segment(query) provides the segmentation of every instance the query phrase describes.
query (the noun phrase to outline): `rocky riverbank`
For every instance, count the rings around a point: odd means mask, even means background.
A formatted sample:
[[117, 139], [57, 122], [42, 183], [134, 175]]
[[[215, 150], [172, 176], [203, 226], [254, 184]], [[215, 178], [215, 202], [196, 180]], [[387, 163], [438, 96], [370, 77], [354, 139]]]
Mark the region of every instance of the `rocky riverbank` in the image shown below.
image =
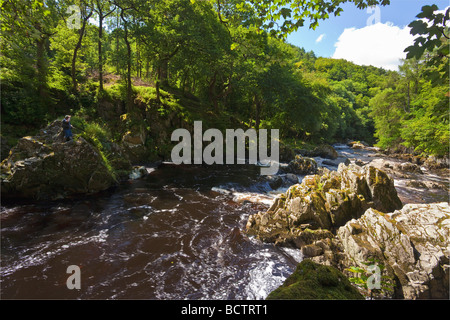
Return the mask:
[[[426, 203], [430, 198], [420, 198], [422, 203], [406, 204], [399, 199], [411, 200], [411, 186], [424, 181], [419, 187], [432, 194], [435, 189], [439, 193], [446, 193], [449, 187], [445, 185], [445, 179], [430, 179], [430, 170], [437, 170], [435, 165], [425, 165], [425, 162], [415, 163], [394, 157], [376, 157], [372, 154], [364, 153], [358, 158], [351, 158], [351, 165], [340, 164], [336, 172], [319, 167], [314, 175], [305, 176], [301, 183], [292, 186], [284, 193], [279, 195], [268, 210], [250, 216], [247, 222], [246, 233], [263, 241], [283, 246], [299, 248], [305, 258], [321, 265], [332, 266], [350, 277], [356, 277], [349, 269], [356, 267], [367, 270], [369, 263], [381, 266], [383, 279], [388, 279], [389, 283], [374, 296], [405, 299], [445, 299], [449, 297], [450, 211], [448, 202]], [[303, 289], [293, 289], [299, 277], [294, 276], [285, 281], [294, 286], [288, 290], [286, 284], [269, 296], [269, 298], [310, 299]], [[361, 144], [354, 144], [353, 150], [370, 150], [379, 155], [379, 151]], [[441, 174], [446, 172], [446, 168], [441, 168]], [[398, 195], [397, 188], [401, 190]]]
[[[278, 175], [259, 177], [256, 183], [265, 184], [275, 192], [280, 189], [286, 191], [277, 196], [270, 207], [249, 217], [246, 226], [246, 233], [262, 241], [300, 250], [304, 258], [320, 265], [304, 264], [286, 282], [284, 288], [269, 296], [273, 298], [360, 298], [358, 294], [342, 295], [348, 291], [348, 283], [342, 284], [341, 272], [348, 277], [355, 276], [347, 270], [353, 267], [366, 268], [369, 261], [375, 261], [383, 267], [383, 276], [390, 279], [393, 290], [379, 293], [380, 297], [413, 299], [430, 298], [448, 298], [450, 243], [449, 245], [450, 211], [448, 203], [441, 200], [448, 199], [448, 169], [443, 164], [445, 160], [436, 161], [402, 154], [394, 156], [381, 153], [379, 149], [369, 147], [361, 143], [354, 143], [350, 146], [320, 146], [312, 150], [287, 153]], [[134, 168], [131, 164], [135, 156], [128, 151], [142, 145], [142, 141], [135, 141], [126, 135], [121, 144], [110, 143], [107, 158], [101, 146], [79, 134], [74, 141], [67, 142], [63, 139], [59, 121], [55, 121], [34, 136], [21, 138], [2, 163], [1, 182], [2, 196], [50, 200], [95, 193], [109, 189], [122, 179], [132, 179], [148, 174], [145, 168]], [[306, 280], [326, 287], [318, 297], [308, 290], [308, 296], [301, 295], [304, 290], [291, 290], [294, 283], [301, 288]], [[314, 272], [321, 277], [304, 277], [302, 272]], [[272, 199], [266, 194], [261, 194], [265, 200]], [[332, 287], [334, 293], [326, 291]]]
[[63, 136], [60, 121], [55, 120], [51, 124], [34, 136], [30, 136], [19, 139], [17, 145], [12, 148], [8, 156], [1, 164], [1, 187], [2, 197], [12, 197], [36, 199], [59, 199], [81, 194], [91, 194], [106, 190], [116, 184], [119, 178], [116, 173], [120, 170], [127, 172], [133, 170], [131, 165], [119, 146], [113, 146], [108, 160], [98, 147], [81, 136], [76, 136], [74, 140], [66, 141]]

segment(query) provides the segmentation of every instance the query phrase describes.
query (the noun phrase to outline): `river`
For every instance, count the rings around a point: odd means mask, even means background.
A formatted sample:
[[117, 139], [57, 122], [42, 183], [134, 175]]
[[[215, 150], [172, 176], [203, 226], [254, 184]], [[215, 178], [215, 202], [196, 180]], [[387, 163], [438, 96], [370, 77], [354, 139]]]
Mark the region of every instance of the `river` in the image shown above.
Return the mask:
[[[177, 166], [167, 163], [155, 168], [148, 168], [149, 174], [141, 179], [128, 181], [111, 190], [92, 196], [49, 202], [29, 202], [1, 203], [1, 299], [228, 299], [263, 299], [291, 274], [302, 257], [299, 249], [282, 248], [260, 242], [241, 234], [249, 215], [267, 209], [276, 194], [285, 190], [285, 186], [274, 192], [259, 175], [260, 167], [245, 165], [214, 166]], [[400, 180], [396, 182], [402, 201], [448, 201], [448, 192], [422, 191], [405, 187]], [[372, 151], [355, 151], [343, 145], [336, 145], [337, 152], [352, 159], [372, 160], [374, 155]], [[71, 264], [80, 267], [81, 290], [67, 288], [66, 281], [69, 276], [67, 269]], [[425, 177], [447, 184], [449, 179], [425, 172]], [[328, 164], [328, 168], [336, 170], [336, 166]], [[320, 165], [325, 159], [316, 158]]]

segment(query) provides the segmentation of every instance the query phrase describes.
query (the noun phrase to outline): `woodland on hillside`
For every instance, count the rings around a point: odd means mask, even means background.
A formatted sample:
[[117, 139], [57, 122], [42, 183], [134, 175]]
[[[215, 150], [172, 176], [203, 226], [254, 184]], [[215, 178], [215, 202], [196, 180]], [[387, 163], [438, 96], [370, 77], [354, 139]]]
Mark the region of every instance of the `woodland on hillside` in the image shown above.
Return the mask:
[[[294, 144], [355, 140], [362, 140], [386, 148], [406, 147], [419, 154], [448, 155], [449, 128], [448, 109], [449, 54], [448, 31], [449, 10], [444, 14], [435, 5], [425, 6], [410, 26], [413, 34], [417, 35], [415, 44], [406, 49], [408, 54], [397, 72], [369, 66], [360, 66], [347, 61], [321, 57], [285, 42], [288, 33], [301, 27], [315, 27], [330, 15], [339, 15], [343, 1], [326, 2], [315, 0], [269, 1], [213, 0], [145, 0], [1, 0], [1, 110], [2, 136], [14, 143], [14, 139], [27, 134], [68, 113], [75, 115], [74, 120], [84, 127], [95, 124], [97, 131], [91, 129], [91, 134], [106, 134], [113, 140], [121, 139], [114, 124], [107, 121], [96, 110], [101, 101], [121, 101], [120, 121], [129, 121], [141, 101], [163, 113], [175, 103], [188, 122], [214, 117], [225, 128], [236, 123], [248, 128], [278, 128], [283, 141]], [[371, 5], [389, 5], [389, 1], [351, 1], [361, 9]]]

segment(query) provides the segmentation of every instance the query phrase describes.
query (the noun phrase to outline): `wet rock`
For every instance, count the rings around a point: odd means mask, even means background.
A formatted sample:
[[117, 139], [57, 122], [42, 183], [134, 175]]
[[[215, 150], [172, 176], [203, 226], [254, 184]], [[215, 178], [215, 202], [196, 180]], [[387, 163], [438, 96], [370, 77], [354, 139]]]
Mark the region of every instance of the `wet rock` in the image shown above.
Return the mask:
[[279, 160], [282, 162], [288, 162], [292, 161], [295, 157], [296, 153], [295, 152], [292, 148], [285, 144], [281, 142], [280, 141], [279, 148]]
[[311, 244], [309, 245], [303, 246], [301, 249], [303, 256], [308, 257], [314, 257], [323, 254], [323, 248], [315, 244]]
[[122, 142], [126, 145], [132, 147], [136, 146], [137, 145], [143, 145], [145, 142], [145, 137], [143, 137], [143, 135], [139, 133], [132, 133], [131, 131], [127, 131], [122, 138]]
[[364, 149], [365, 147], [363, 144], [359, 143], [353, 143], [352, 145], [352, 149]]
[[302, 155], [296, 155], [294, 160], [292, 160], [289, 164], [287, 168], [288, 172], [296, 174], [302, 174], [300, 175], [307, 174], [316, 173], [318, 167], [316, 162], [314, 159], [301, 156]]
[[322, 161], [322, 165], [324, 165], [338, 167], [340, 163], [345, 163], [343, 164], [348, 165], [352, 162], [346, 157], [343, 157], [341, 156], [333, 160], [326, 159]]
[[148, 149], [146, 145], [147, 138], [146, 137], [145, 130], [139, 127], [125, 133], [122, 138], [122, 143], [121, 145], [128, 158], [130, 162], [134, 164], [146, 162], [150, 160], [150, 154]]
[[408, 299], [447, 299], [449, 294], [449, 275], [450, 235], [450, 208], [448, 203], [421, 204], [407, 204], [401, 210], [397, 210], [392, 213], [384, 214], [372, 208], [367, 210], [362, 217], [356, 220], [352, 220], [338, 230], [337, 235], [347, 258], [347, 264], [363, 267], [371, 258], [375, 258], [385, 265], [390, 273], [396, 280], [399, 286], [397, 290], [397, 297]]
[[423, 173], [419, 166], [416, 164], [409, 162], [403, 162], [403, 163], [395, 165], [395, 169], [409, 173], [417, 173], [421, 174]]
[[129, 175], [129, 179], [134, 180], [142, 178], [148, 175], [148, 173], [147, 169], [143, 166], [134, 166], [132, 171]]
[[428, 169], [438, 169], [449, 168], [450, 164], [449, 159], [448, 157], [438, 158], [439, 157], [429, 156], [424, 162], [424, 166]]
[[333, 160], [338, 158], [338, 156], [339, 156], [337, 152], [332, 146], [324, 144], [317, 146], [312, 152], [313, 156], [325, 158]]
[[11, 148], [11, 146], [6, 138], [0, 134], [0, 161], [4, 160], [9, 154], [9, 152]]
[[427, 185], [424, 182], [416, 180], [410, 180], [406, 182], [406, 186], [414, 188], [428, 189]]
[[273, 291], [268, 295], [267, 299], [319, 299], [365, 299], [354, 286], [353, 287], [345, 275], [335, 268], [318, 264], [308, 259], [306, 259], [297, 265], [295, 272], [286, 279], [283, 285]]
[[301, 149], [297, 150], [299, 154], [305, 157], [320, 157], [328, 159], [333, 160], [337, 159], [339, 156], [338, 152], [335, 150], [333, 146], [325, 144], [321, 144], [312, 150]]
[[401, 208], [402, 204], [398, 197], [392, 180], [383, 172], [373, 167], [360, 167], [353, 165], [347, 166], [340, 164], [337, 172], [324, 169], [322, 175], [313, 175], [305, 176], [301, 184], [292, 185], [286, 193], [278, 196], [271, 207], [265, 212], [261, 212], [250, 216], [246, 226], [247, 233], [254, 235], [263, 241], [276, 243], [282, 245], [293, 244], [300, 247], [304, 244], [299, 240], [304, 230], [303, 226], [308, 224], [310, 229], [326, 229], [332, 231], [343, 225], [349, 220], [360, 217], [368, 208], [372, 207], [384, 212], [388, 212]]
[[349, 141], [347, 144], [347, 146], [351, 147], [353, 149], [364, 149], [369, 146], [366, 142], [362, 141]]
[[269, 185], [273, 190], [275, 190], [281, 187], [283, 183], [283, 178], [277, 175], [272, 175], [270, 176], [266, 176], [265, 178]]
[[97, 149], [81, 137], [65, 143], [61, 134], [62, 130], [59, 121], [55, 121], [48, 127], [40, 132], [38, 136], [21, 138], [8, 157], [1, 163], [2, 177], [1, 182], [2, 196], [10, 196], [40, 199], [57, 199], [76, 194], [94, 193], [105, 190], [115, 184], [115, 179], [114, 175]]
[[294, 174], [290, 173], [288, 173], [283, 176], [283, 185], [287, 185], [290, 186], [299, 182], [298, 176]]

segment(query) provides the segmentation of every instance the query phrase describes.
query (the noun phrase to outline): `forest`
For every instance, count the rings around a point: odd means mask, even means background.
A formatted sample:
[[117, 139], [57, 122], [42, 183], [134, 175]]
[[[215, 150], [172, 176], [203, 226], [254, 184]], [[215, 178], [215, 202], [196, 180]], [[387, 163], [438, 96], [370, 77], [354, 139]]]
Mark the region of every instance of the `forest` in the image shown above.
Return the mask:
[[[85, 136], [105, 147], [104, 141], [123, 141], [127, 134], [138, 132], [154, 154], [167, 156], [167, 135], [177, 127], [190, 125], [196, 120], [203, 120], [206, 126], [221, 128], [277, 128], [284, 143], [297, 147], [349, 140], [359, 140], [387, 149], [405, 148], [415, 154], [443, 156], [448, 154], [449, 130], [448, 106], [449, 56], [448, 10], [443, 15], [435, 5], [424, 6], [415, 21], [410, 22], [411, 32], [417, 36], [414, 45], [406, 49], [407, 57], [397, 72], [371, 66], [360, 66], [348, 61], [319, 57], [313, 52], [287, 43], [286, 35], [300, 27], [314, 28], [330, 15], [339, 15], [341, 3], [352, 2], [361, 9], [371, 5], [389, 5], [389, 1], [321, 1], [161, 0], [157, 1], [119, 0], [1, 0], [1, 98], [2, 152], [4, 143], [11, 147], [20, 136], [28, 135], [66, 114], [72, 114], [74, 127], [81, 128]], [[154, 128], [169, 130], [163, 141], [151, 133]], [[180, 120], [158, 126], [174, 112]]]

